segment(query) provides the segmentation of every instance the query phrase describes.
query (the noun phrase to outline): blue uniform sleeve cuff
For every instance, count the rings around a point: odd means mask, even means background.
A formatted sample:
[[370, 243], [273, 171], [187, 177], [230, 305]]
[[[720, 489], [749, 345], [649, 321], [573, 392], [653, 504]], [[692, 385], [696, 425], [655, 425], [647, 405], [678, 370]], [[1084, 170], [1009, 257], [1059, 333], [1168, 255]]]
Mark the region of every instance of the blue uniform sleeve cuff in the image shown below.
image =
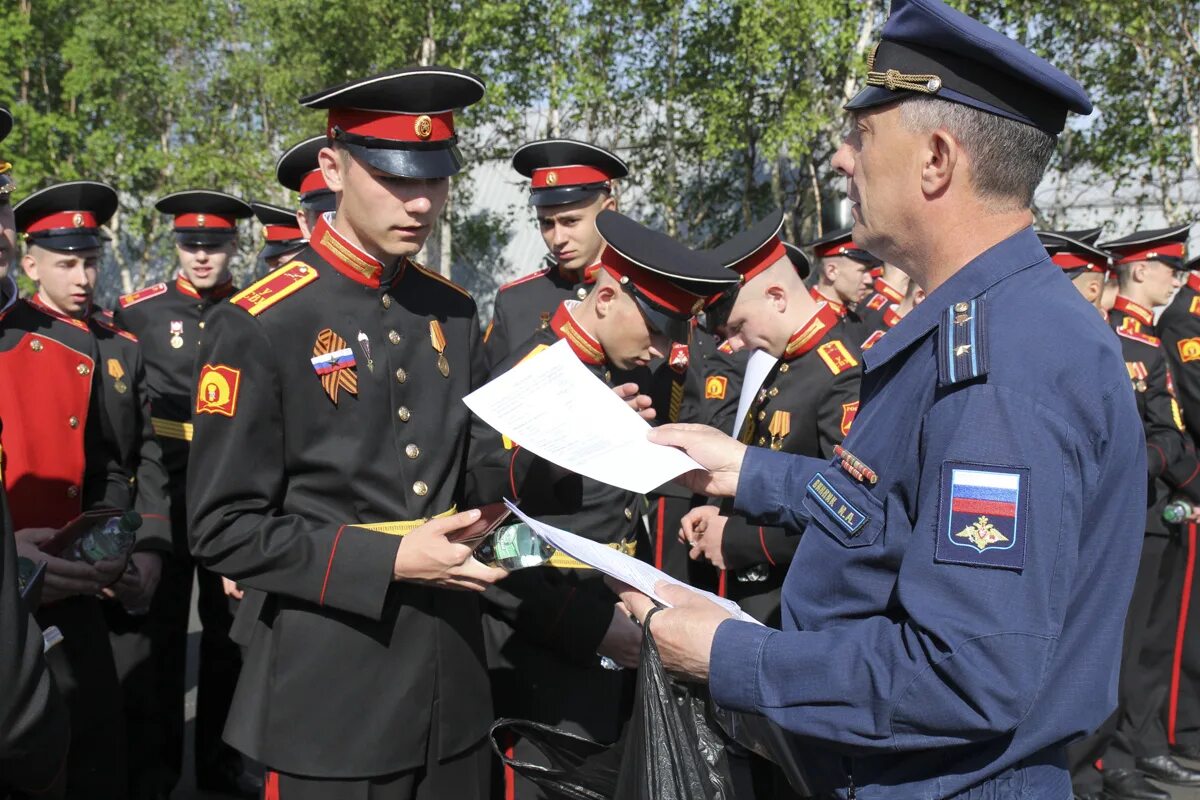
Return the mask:
[[798, 460], [817, 462], [813, 459], [807, 459], [793, 454], [756, 447], [747, 448], [741, 468], [734, 501], [734, 510], [750, 519], [775, 518], [779, 510], [781, 498], [790, 497], [788, 484]]
[[730, 619], [720, 624], [715, 635], [710, 652], [709, 685], [712, 698], [722, 707], [743, 712], [757, 712], [759, 701], [759, 685], [760, 663], [768, 638], [777, 631], [761, 625]]

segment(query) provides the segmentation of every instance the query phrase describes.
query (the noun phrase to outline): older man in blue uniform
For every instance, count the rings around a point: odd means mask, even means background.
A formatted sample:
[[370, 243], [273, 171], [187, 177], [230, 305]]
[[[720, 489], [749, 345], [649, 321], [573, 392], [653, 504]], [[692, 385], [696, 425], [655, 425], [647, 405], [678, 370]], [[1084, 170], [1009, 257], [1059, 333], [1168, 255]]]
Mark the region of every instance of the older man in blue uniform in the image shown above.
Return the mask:
[[[1145, 441], [1115, 336], [1049, 259], [1031, 227], [1030, 201], [1069, 111], [1090, 113], [1089, 97], [1072, 79], [1015, 42], [935, 0], [897, 0], [868, 66], [867, 88], [849, 103], [853, 125], [833, 164], [847, 176], [856, 242], [911, 275], [930, 295], [865, 354], [861, 406], [852, 431], [832, 459], [817, 459], [745, 447], [709, 429], [665, 426], [649, 434], [654, 441], [685, 448], [705, 469], [685, 476], [694, 489], [734, 497], [738, 513], [803, 532], [784, 590], [783, 631], [736, 620], [682, 588], [663, 595], [675, 606], [654, 616], [653, 631], [668, 669], [707, 680], [714, 698], [723, 707], [764, 715], [800, 738], [814, 794], [863, 800], [1017, 796], [1064, 800], [1072, 795], [1063, 746], [1098, 726], [1115, 706], [1122, 625], [1141, 546], [1145, 498]], [[647, 597], [626, 589], [622, 598], [640, 620], [650, 608]]]

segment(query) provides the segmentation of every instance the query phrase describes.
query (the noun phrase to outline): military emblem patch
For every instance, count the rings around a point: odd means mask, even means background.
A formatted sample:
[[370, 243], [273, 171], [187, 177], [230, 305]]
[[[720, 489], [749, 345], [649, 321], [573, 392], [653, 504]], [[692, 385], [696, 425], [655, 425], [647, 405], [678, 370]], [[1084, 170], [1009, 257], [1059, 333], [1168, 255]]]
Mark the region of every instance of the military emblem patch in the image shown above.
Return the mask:
[[196, 400], [195, 412], [233, 417], [236, 412], [241, 370], [223, 365], [205, 364], [199, 377]]
[[1025, 564], [1028, 504], [1028, 468], [944, 462], [942, 470], [941, 514], [934, 559], [939, 562], [1022, 570]]
[[706, 379], [705, 386], [705, 399], [724, 399], [726, 395], [728, 380], [725, 376], [711, 375]]
[[878, 330], [874, 332], [861, 344], [860, 349], [864, 351], [868, 350], [883, 337], [885, 331], [881, 330]]
[[840, 427], [843, 438], [848, 435], [859, 408], [860, 401], [855, 401], [851, 403], [846, 403], [842, 405], [843, 412]]
[[[1182, 362], [1186, 363], [1193, 361], [1200, 360], [1200, 337], [1194, 337], [1178, 340], [1177, 346]], [[1196, 300], [1200, 300], [1199, 296]]]

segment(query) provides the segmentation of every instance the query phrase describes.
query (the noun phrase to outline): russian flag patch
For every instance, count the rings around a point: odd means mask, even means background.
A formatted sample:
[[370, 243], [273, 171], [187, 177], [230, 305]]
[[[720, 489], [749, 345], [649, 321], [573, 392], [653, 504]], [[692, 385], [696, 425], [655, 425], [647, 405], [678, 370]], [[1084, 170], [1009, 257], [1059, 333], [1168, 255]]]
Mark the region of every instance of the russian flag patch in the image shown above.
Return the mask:
[[942, 487], [938, 537], [934, 559], [938, 562], [1022, 570], [1025, 564], [1028, 509], [1028, 468], [946, 462], [942, 466]]

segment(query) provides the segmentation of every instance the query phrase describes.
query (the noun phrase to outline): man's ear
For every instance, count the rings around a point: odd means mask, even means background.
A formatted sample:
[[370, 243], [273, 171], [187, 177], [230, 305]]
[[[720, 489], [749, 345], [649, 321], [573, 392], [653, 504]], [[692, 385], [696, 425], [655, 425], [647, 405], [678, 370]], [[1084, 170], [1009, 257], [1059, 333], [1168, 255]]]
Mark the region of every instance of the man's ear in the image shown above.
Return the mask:
[[956, 141], [945, 130], [937, 129], [928, 135], [921, 174], [922, 191], [927, 198], [939, 196], [946, 191], [959, 164], [961, 149]]
[[832, 259], [822, 262], [821, 269], [821, 274], [825, 281], [830, 284], [835, 282], [838, 272], [838, 264]]
[[36, 283], [39, 279], [38, 277], [37, 262], [33, 255], [27, 251], [22, 257], [21, 262], [22, 269], [29, 278]]
[[597, 287], [593, 290], [595, 294], [595, 302], [594, 306], [597, 317], [602, 318], [609, 316], [613, 312], [613, 308], [616, 298], [616, 292], [613, 287], [605, 285]]
[[617, 210], [617, 202], [615, 197], [611, 194], [607, 194], [602, 201], [600, 205], [600, 210]]
[[788, 303], [788, 294], [786, 289], [777, 284], [770, 284], [764, 291], [765, 297], [770, 307], [778, 313], [785, 313]]
[[342, 153], [330, 147], [324, 147], [318, 153], [318, 163], [325, 181], [330, 190], [340, 193], [344, 188], [344, 170], [347, 165]]

